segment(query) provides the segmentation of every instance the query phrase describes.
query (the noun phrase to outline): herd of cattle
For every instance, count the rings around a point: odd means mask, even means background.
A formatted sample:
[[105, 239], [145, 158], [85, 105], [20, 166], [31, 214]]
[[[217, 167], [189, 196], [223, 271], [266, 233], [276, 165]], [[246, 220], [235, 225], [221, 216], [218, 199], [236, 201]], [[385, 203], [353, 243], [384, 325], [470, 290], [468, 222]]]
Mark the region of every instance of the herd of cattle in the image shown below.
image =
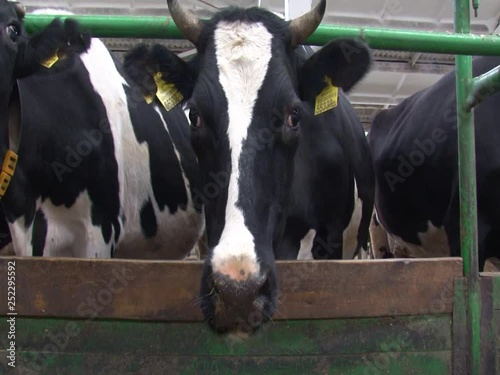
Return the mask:
[[[321, 23], [327, 2], [323, 0], [308, 13], [289, 22], [261, 8], [220, 10], [211, 20], [200, 21], [176, 0], [166, 0], [171, 16], [185, 37], [196, 46], [197, 55], [187, 62], [161, 45], [140, 45], [128, 52], [122, 62], [113, 56], [99, 39], [93, 38], [73, 20], [54, 20], [45, 30], [29, 37], [23, 29], [24, 8], [20, 3], [0, 0], [0, 157], [5, 158], [0, 178], [2, 246], [13, 247], [15, 255], [145, 259], [184, 259], [202, 238], [207, 248], [200, 288], [201, 308], [209, 325], [218, 333], [234, 330], [240, 319], [256, 309], [263, 317], [261, 324], [272, 317], [277, 306], [278, 288], [275, 260], [304, 258], [327, 259], [365, 258], [370, 238], [372, 257], [427, 257], [460, 255], [455, 84], [454, 72], [394, 107], [378, 113], [367, 136], [346, 95], [371, 69], [371, 49], [359, 39], [334, 39], [315, 53], [301, 46]], [[475, 110], [480, 270], [488, 258], [500, 257], [500, 151], [500, 94], [496, 93]], [[474, 59], [474, 76], [500, 65], [500, 56]]]

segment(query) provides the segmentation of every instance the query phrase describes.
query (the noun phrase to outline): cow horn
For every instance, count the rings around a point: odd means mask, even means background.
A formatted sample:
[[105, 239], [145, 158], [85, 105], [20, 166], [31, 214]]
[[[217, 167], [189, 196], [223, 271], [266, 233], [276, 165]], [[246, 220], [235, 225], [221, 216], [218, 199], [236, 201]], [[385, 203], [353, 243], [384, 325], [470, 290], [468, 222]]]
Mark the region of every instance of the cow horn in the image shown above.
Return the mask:
[[178, 0], [167, 0], [167, 4], [172, 18], [179, 29], [187, 39], [196, 45], [200, 35], [202, 27], [200, 20], [191, 12], [180, 4]]
[[326, 7], [326, 0], [320, 0], [316, 7], [305, 14], [295, 19], [290, 22], [289, 27], [291, 34], [291, 44], [292, 48], [304, 43], [309, 37], [317, 28], [320, 24], [322, 20], [325, 13]]
[[18, 17], [18, 18], [22, 19], [24, 18], [26, 14], [26, 10], [25, 6], [21, 3], [16, 1], [11, 1], [11, 3]]

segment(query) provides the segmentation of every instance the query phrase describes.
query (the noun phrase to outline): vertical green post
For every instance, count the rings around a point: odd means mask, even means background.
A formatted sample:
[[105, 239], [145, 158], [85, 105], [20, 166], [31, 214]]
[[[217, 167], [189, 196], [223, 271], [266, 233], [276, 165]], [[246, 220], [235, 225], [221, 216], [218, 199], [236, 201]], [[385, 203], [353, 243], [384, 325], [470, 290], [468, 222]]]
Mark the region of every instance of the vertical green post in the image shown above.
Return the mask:
[[[466, 108], [466, 101], [473, 91], [472, 60], [471, 56], [464, 56], [456, 55], [456, 97], [457, 101], [458, 141], [459, 184], [460, 192], [460, 218], [461, 250], [464, 268], [464, 275], [467, 280], [467, 302], [468, 307], [467, 312], [469, 349], [470, 355], [470, 375], [480, 375], [480, 289], [478, 267], [478, 244], [476, 174], [474, 120], [474, 110]], [[455, 0], [455, 33], [470, 34], [470, 0]]]

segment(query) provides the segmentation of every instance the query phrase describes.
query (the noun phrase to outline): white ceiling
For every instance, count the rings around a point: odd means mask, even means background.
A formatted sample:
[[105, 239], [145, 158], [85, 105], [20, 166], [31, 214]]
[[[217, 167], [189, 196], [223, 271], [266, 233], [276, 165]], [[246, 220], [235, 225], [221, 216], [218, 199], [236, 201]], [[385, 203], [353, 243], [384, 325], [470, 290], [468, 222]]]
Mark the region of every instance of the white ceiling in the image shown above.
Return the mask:
[[[406, 97], [434, 83], [444, 74], [453, 68], [454, 58], [449, 55], [420, 54], [392, 51], [374, 51], [376, 63], [372, 70], [356, 87], [350, 94], [351, 101], [356, 106], [363, 121], [367, 124], [376, 111], [383, 107], [396, 104]], [[358, 26], [396, 28], [445, 32], [453, 32], [454, 0], [328, 0], [326, 14], [322, 23]], [[69, 10], [76, 14], [98, 14], [169, 15], [165, 0], [23, 0], [29, 11], [41, 7], [49, 7]], [[471, 25], [473, 34], [500, 34], [500, 0], [480, 0], [478, 18], [472, 17]], [[200, 16], [208, 17], [219, 9], [229, 5], [237, 5], [246, 7], [259, 5], [259, 0], [183, 0], [184, 3]], [[260, 0], [261, 6], [282, 14], [285, 12], [285, 0]], [[113, 50], [126, 50], [137, 40], [113, 40], [109, 39], [108, 44]], [[180, 52], [188, 50], [193, 46], [187, 41], [167, 41], [168, 45]], [[302, 0], [288, 0], [292, 6], [295, 1], [303, 8]], [[313, 6], [320, 0], [312, 0]]]

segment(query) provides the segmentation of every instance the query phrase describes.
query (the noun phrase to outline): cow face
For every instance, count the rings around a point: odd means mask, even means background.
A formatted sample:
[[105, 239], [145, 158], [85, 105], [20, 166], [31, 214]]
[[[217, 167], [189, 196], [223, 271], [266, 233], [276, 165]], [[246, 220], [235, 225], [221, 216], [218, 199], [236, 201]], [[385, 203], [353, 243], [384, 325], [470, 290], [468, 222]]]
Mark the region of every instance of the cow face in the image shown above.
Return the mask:
[[0, 98], [1, 114], [7, 114], [6, 108], [8, 104], [15, 78], [14, 75], [18, 50], [21, 42], [22, 26], [22, 21], [24, 17], [24, 9], [21, 4], [4, 0], [0, 0], [0, 72]]
[[[81, 32], [79, 23], [74, 20], [68, 19], [63, 22], [56, 18], [43, 30], [29, 37], [23, 27], [23, 22], [25, 14], [25, 8], [21, 3], [10, 1], [0, 0], [0, 113], [1, 123], [0, 128], [3, 136], [6, 128], [3, 124], [6, 120], [7, 108], [13, 87], [17, 79], [22, 78], [39, 71], [43, 66], [50, 67], [47, 63], [56, 59], [63, 60], [72, 54], [85, 52], [89, 48], [91, 37], [89, 33]], [[17, 96], [13, 95], [12, 99], [16, 100]]]
[[[278, 296], [278, 287], [273, 248], [282, 235], [290, 186], [292, 180], [295, 152], [302, 135], [301, 129], [315, 124], [314, 105], [315, 97], [325, 88], [327, 77], [335, 85], [348, 90], [366, 73], [371, 59], [368, 49], [363, 43], [352, 40], [333, 41], [307, 60], [295, 48], [307, 39], [320, 23], [327, 3], [323, 0], [311, 12], [289, 23], [265, 10], [257, 8], [246, 9], [232, 8], [219, 13], [209, 21], [202, 23], [175, 1], [168, 0], [168, 5], [173, 18], [186, 37], [196, 45], [198, 54], [191, 66], [186, 66], [166, 51], [155, 61], [162, 61], [167, 81], [174, 82], [187, 94], [193, 145], [197, 154], [205, 184], [203, 193], [210, 253], [205, 263], [201, 284], [201, 307], [207, 321], [216, 332], [229, 332], [242, 329], [250, 334], [273, 316]], [[161, 47], [155, 47], [153, 55], [159, 56]], [[185, 88], [186, 82], [193, 82], [192, 88]]]

